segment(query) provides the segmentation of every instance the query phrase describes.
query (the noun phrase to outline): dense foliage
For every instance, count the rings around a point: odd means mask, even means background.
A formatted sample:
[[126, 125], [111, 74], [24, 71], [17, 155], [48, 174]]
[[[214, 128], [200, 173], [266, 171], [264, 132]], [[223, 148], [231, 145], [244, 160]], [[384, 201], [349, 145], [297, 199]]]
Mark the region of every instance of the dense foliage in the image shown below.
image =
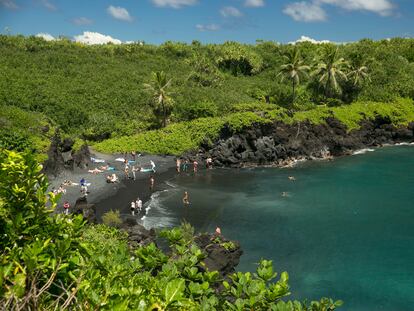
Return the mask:
[[[53, 213], [58, 198], [51, 193], [46, 193], [48, 184], [37, 163], [31, 156], [3, 150], [0, 155], [0, 304], [8, 310], [65, 310], [228, 310], [276, 310], [280, 311], [301, 310], [324, 311], [333, 310], [343, 303], [326, 298], [308, 303], [285, 300], [289, 294], [288, 273], [282, 272], [279, 276], [273, 269], [271, 261], [261, 260], [255, 274], [236, 272], [227, 280], [221, 279], [217, 271], [208, 271], [202, 262], [206, 255], [194, 242], [193, 228], [185, 224], [178, 228], [163, 231], [160, 235], [168, 241], [169, 250], [166, 254], [153, 243], [134, 249], [128, 247], [126, 233], [104, 225], [86, 225], [81, 217]], [[231, 250], [233, 243], [225, 242], [222, 246]], [[211, 243], [222, 243], [217, 237]]]
[[34, 112], [30, 112], [14, 106], [8, 106], [0, 104], [0, 148], [11, 150], [21, 151], [19, 152], [27, 151], [35, 153], [40, 161], [45, 160], [45, 154], [50, 144], [50, 139], [54, 132], [55, 128], [51, 124], [50, 120], [41, 113]]
[[348, 130], [353, 130], [359, 128], [361, 119], [373, 119], [378, 116], [389, 119], [395, 126], [402, 126], [414, 121], [414, 102], [409, 99], [398, 99], [391, 103], [355, 102], [349, 105], [336, 107], [318, 106], [312, 109], [289, 114], [288, 110], [277, 106], [262, 104], [235, 105], [233, 108], [234, 112], [224, 117], [199, 118], [195, 120], [173, 124], [163, 129], [149, 131], [131, 136], [109, 139], [94, 145], [95, 150], [112, 153], [137, 150], [150, 153], [179, 155], [190, 150], [195, 150], [202, 144], [208, 144], [218, 138], [221, 130], [225, 128], [235, 133], [249, 126], [280, 121], [290, 124], [297, 122], [308, 121], [314, 124], [319, 124], [325, 122], [327, 117], [334, 117], [347, 126]]
[[[90, 46], [65, 40], [47, 42], [40, 38], [17, 36], [0, 36], [0, 104], [18, 107], [26, 111], [40, 112], [50, 118], [68, 134], [81, 135], [90, 140], [98, 140], [110, 137], [134, 134], [157, 127], [162, 123], [154, 114], [153, 93], [148, 92], [144, 86], [152, 81], [152, 72], [164, 71], [168, 80], [172, 78], [168, 93], [174, 103], [169, 122], [186, 121], [194, 118], [220, 116], [229, 113], [237, 103], [263, 102], [298, 110], [307, 110], [319, 104], [336, 106], [358, 101], [392, 102], [399, 97], [414, 98], [414, 39], [396, 39], [377, 41], [365, 40], [341, 45], [301, 43], [296, 45], [282, 45], [272, 42], [258, 42], [254, 46], [230, 42], [219, 45], [214, 44], [202, 45], [196, 41], [191, 44], [167, 42], [159, 46], [134, 44]], [[282, 80], [279, 74], [293, 59], [295, 66], [289, 68], [309, 69], [309, 75], [298, 75]], [[299, 52], [289, 63], [286, 59], [287, 54], [294, 55], [295, 48]]]

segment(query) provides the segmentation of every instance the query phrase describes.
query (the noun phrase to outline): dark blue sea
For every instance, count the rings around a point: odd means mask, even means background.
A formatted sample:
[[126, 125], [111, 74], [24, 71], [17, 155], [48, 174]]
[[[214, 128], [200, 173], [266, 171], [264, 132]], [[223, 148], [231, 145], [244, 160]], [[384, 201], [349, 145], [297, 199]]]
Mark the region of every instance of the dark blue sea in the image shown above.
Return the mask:
[[[260, 258], [271, 259], [277, 271], [289, 271], [292, 299], [316, 299], [325, 296], [343, 300], [345, 304], [341, 310], [414, 310], [414, 146], [395, 146], [328, 161], [316, 161], [304, 162], [292, 168], [217, 169], [196, 173], [180, 174], [170, 185], [168, 190], [154, 194], [147, 206], [148, 212], [143, 222], [145, 226], [162, 228], [178, 225], [184, 218], [200, 232], [213, 231], [219, 226], [226, 237], [240, 242], [244, 252], [238, 270], [253, 272]], [[183, 207], [182, 199], [184, 190], [190, 193], [190, 207]], [[294, 176], [296, 181], [289, 180], [288, 176]], [[284, 191], [288, 196], [281, 196]]]

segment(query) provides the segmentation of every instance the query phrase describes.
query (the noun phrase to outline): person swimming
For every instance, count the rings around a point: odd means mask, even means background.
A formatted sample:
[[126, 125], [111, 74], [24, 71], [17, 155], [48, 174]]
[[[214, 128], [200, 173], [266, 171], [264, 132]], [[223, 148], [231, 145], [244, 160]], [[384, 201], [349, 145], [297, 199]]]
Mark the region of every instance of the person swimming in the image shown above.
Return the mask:
[[292, 181], [295, 181], [297, 179], [293, 176], [289, 176], [288, 179]]

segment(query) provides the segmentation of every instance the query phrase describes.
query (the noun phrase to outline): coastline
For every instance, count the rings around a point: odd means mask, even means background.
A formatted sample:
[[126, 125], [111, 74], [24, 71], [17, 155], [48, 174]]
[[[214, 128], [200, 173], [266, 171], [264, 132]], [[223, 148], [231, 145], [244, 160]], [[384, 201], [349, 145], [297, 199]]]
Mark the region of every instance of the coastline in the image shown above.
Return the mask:
[[[91, 150], [91, 156], [104, 160], [104, 163], [88, 163], [87, 169], [75, 168], [71, 170], [66, 169], [57, 176], [48, 176], [49, 182], [49, 190], [57, 189], [66, 179], [78, 184], [81, 178], [85, 178], [88, 184], [89, 182], [87, 200], [89, 204], [94, 204], [96, 208], [96, 215], [99, 222], [102, 215], [109, 210], [120, 210], [122, 216], [126, 214], [130, 215], [129, 209], [131, 201], [139, 196], [144, 203], [149, 200], [152, 193], [163, 189], [166, 187], [165, 181], [170, 180], [175, 170], [174, 156], [144, 155], [137, 157], [136, 163], [141, 166], [145, 167], [150, 166], [150, 160], [154, 161], [156, 165], [156, 172], [136, 172], [136, 180], [125, 178], [123, 170], [124, 163], [114, 160], [119, 157], [124, 157], [120, 154], [104, 154]], [[79, 185], [64, 186], [66, 192], [59, 195], [61, 196], [55, 212], [64, 212], [63, 205], [66, 200], [70, 203], [71, 208], [75, 207], [76, 200], [81, 197], [80, 189]], [[93, 169], [107, 164], [115, 168], [115, 171], [107, 171], [97, 174], [88, 173], [88, 169]], [[115, 183], [106, 183], [106, 175], [114, 173], [119, 177], [119, 182]], [[149, 180], [150, 176], [154, 176], [155, 180], [155, 186], [153, 192], [149, 188]], [[127, 159], [131, 159], [130, 154]]]
[[[240, 133], [236, 134], [225, 135], [214, 144], [207, 148], [183, 155], [183, 159], [196, 160], [200, 162], [200, 168], [204, 166], [204, 162], [207, 157], [213, 157], [214, 167], [241, 168], [268, 167], [292, 167], [305, 161], [326, 161], [345, 156], [362, 154], [382, 147], [414, 144], [414, 124], [410, 124], [405, 128], [396, 128], [388, 125], [386, 120], [378, 120], [371, 122], [365, 122], [360, 130], [346, 132], [344, 126], [335, 120], [330, 119], [327, 125], [312, 125], [306, 122], [302, 127], [302, 135], [298, 137], [295, 126], [289, 126], [276, 123], [267, 127], [247, 129]], [[120, 183], [110, 184], [106, 183], [104, 176], [112, 171], [101, 173], [97, 175], [87, 173], [88, 169], [99, 167], [101, 163], [89, 163], [87, 169], [66, 170], [57, 177], [50, 179], [51, 187], [57, 187], [66, 179], [78, 182], [83, 176], [91, 183], [90, 192], [87, 198], [88, 202], [96, 206], [96, 215], [99, 222], [103, 214], [110, 210], [119, 210], [123, 219], [134, 217], [139, 220], [145, 213], [145, 209], [138, 215], [134, 216], [130, 215], [130, 202], [140, 197], [143, 202], [143, 207], [147, 206], [152, 194], [169, 188], [167, 182], [175, 178], [175, 156], [143, 155], [137, 158], [137, 164], [147, 167], [152, 159], [156, 163], [157, 169], [155, 174], [138, 172], [136, 180], [126, 179], [123, 172], [123, 163], [114, 161], [118, 157], [124, 157], [120, 154], [104, 154], [91, 150], [91, 156], [102, 159], [116, 168], [115, 172], [120, 179]], [[57, 212], [63, 211], [63, 203], [68, 200], [72, 207], [80, 196], [79, 186], [67, 187], [67, 192], [61, 196]], [[152, 174], [155, 178], [155, 189], [149, 190], [149, 179]]]

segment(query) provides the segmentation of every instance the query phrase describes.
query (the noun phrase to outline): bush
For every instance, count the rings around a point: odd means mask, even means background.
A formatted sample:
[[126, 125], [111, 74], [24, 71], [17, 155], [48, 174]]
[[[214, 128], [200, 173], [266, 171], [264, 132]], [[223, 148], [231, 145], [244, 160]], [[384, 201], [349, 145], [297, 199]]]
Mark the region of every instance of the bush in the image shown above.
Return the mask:
[[122, 223], [122, 221], [120, 217], [120, 213], [119, 210], [114, 210], [116, 211], [110, 210], [102, 216], [102, 220], [105, 225], [112, 227], [120, 227], [120, 226]]
[[218, 112], [218, 108], [216, 104], [208, 101], [196, 103], [190, 103], [177, 106], [175, 110], [176, 115], [180, 121], [187, 121], [199, 118], [213, 117], [217, 116]]

